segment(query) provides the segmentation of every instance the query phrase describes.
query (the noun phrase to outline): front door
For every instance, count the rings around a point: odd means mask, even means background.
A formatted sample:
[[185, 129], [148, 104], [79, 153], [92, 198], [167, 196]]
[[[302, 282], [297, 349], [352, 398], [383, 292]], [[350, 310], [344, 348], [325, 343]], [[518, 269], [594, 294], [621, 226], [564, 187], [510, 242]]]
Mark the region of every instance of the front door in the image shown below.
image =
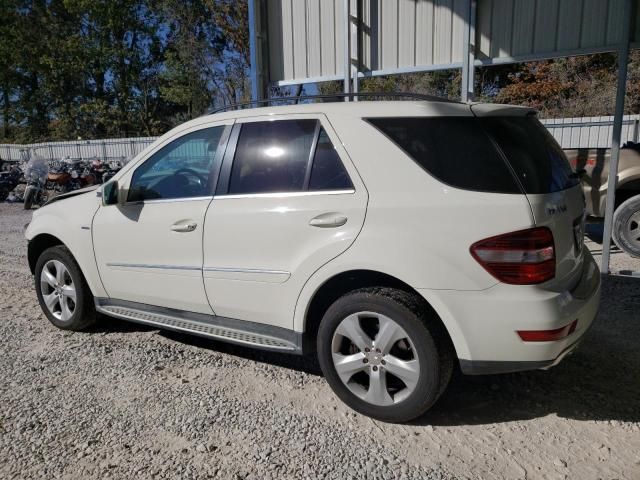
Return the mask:
[[128, 185], [127, 204], [101, 206], [93, 220], [93, 237], [97, 264], [104, 286], [110, 298], [201, 313], [212, 313], [203, 285], [202, 276], [203, 253], [202, 240], [205, 215], [212, 198], [225, 142], [221, 140], [232, 126], [218, 125], [190, 130], [168, 140], [118, 181], [120, 185]]
[[204, 233], [204, 282], [208, 297], [217, 315], [293, 329], [293, 314], [298, 296], [304, 284], [316, 270], [346, 250], [355, 239], [363, 224], [368, 197], [365, 188], [335, 133], [322, 115], [289, 115], [281, 120], [274, 116], [244, 119], [236, 123], [226, 153], [216, 194], [207, 212]]

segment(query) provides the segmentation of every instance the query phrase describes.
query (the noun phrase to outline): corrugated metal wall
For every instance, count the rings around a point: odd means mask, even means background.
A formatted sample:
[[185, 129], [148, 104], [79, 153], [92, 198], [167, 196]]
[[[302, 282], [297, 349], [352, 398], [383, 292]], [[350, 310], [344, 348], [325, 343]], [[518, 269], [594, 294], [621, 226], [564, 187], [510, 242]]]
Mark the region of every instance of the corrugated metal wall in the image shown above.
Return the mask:
[[343, 12], [343, 0], [270, 0], [267, 4], [268, 44], [270, 81], [315, 77], [330, 77], [342, 74], [344, 61], [343, 48], [345, 24]]
[[[445, 67], [459, 67], [462, 59], [462, 40], [465, 14], [468, 0], [362, 0], [362, 71], [398, 70], [423, 65], [441, 65]], [[344, 0], [267, 0], [268, 38], [270, 81], [303, 81], [310, 78], [335, 78], [344, 75]]]
[[478, 4], [476, 38], [476, 57], [480, 59], [491, 59], [537, 55], [544, 56], [556, 52], [577, 51], [598, 48], [616, 47], [621, 41], [623, 18], [623, 0], [480, 0]]
[[[553, 54], [574, 54], [614, 49], [621, 40], [623, 20], [623, 0], [478, 0], [476, 16], [475, 45], [476, 61], [484, 63], [549, 57]], [[470, 0], [362, 0], [362, 33], [361, 37], [362, 71], [377, 74], [419, 69], [460, 68], [462, 59], [464, 27]], [[311, 80], [341, 78], [344, 67], [344, 0], [265, 0], [267, 4], [269, 71], [270, 82], [298, 83]], [[635, 39], [640, 38], [640, 21], [636, 21]]]

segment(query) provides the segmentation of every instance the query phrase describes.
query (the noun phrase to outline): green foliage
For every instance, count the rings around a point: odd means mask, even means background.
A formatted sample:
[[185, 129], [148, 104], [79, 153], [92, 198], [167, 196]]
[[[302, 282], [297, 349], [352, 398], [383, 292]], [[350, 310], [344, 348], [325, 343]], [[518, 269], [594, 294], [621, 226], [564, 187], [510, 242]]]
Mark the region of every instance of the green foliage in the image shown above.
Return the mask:
[[244, 98], [247, 94], [248, 43], [246, 2], [226, 0], [3, 0], [0, 4], [0, 105], [2, 109], [0, 142], [23, 142], [77, 138], [101, 138], [119, 136], [158, 135], [180, 122], [199, 115], [216, 104]]

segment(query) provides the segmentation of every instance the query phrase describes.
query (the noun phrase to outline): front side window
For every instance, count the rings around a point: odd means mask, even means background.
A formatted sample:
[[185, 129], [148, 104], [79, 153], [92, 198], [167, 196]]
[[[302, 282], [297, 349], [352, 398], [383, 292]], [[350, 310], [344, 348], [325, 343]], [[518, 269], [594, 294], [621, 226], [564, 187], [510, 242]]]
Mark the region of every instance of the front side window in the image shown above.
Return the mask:
[[168, 144], [144, 162], [133, 174], [129, 190], [128, 201], [139, 201], [155, 199], [168, 199], [198, 197], [211, 195], [215, 155], [225, 126], [219, 126], [196, 131], [183, 136]]
[[303, 191], [317, 120], [303, 120], [286, 120], [254, 122], [243, 124], [238, 140], [229, 183], [228, 194], [246, 194]]

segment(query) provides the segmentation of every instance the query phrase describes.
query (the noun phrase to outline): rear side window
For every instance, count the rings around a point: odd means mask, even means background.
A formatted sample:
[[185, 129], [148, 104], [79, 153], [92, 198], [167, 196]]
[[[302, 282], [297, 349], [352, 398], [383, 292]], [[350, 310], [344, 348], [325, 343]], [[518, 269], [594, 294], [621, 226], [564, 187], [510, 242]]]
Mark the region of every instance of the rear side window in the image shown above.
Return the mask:
[[352, 189], [353, 185], [337, 152], [325, 130], [321, 128], [319, 134], [312, 167], [309, 184], [309, 190], [329, 190]]
[[579, 181], [573, 173], [570, 165], [563, 151], [551, 134], [535, 117], [484, 117], [478, 119], [486, 130], [495, 140], [507, 158], [524, 189], [525, 193], [532, 194], [543, 194], [563, 190], [577, 185]]
[[317, 120], [280, 120], [276, 121], [255, 122], [243, 124], [241, 130], [237, 145], [229, 183], [228, 194], [242, 194], [303, 191]]
[[469, 190], [502, 193], [522, 193], [506, 163], [487, 134], [482, 128], [475, 117], [394, 117], [369, 119], [369, 122], [383, 132], [425, 170], [442, 182], [454, 187]]

